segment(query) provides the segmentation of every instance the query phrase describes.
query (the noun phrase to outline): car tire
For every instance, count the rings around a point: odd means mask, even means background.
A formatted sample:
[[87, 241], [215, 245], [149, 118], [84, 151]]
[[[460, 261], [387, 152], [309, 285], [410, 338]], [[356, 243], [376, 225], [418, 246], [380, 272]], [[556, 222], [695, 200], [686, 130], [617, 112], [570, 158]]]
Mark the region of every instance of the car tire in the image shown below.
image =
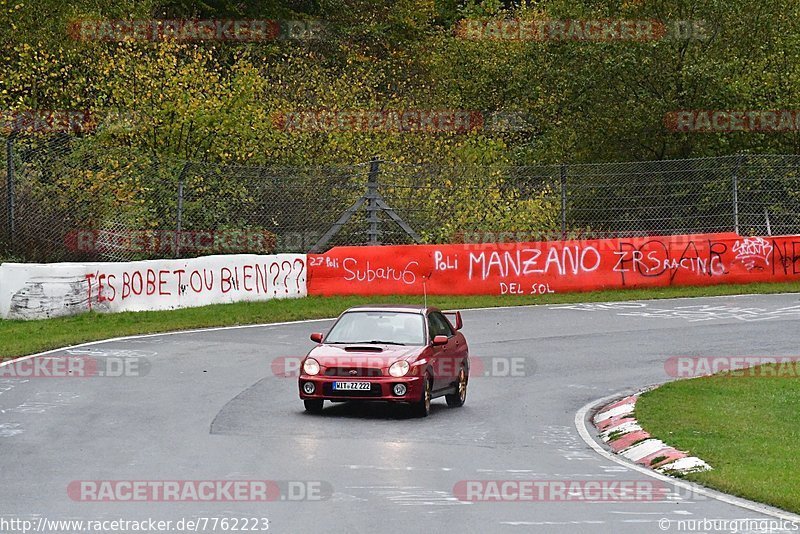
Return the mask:
[[427, 417], [430, 413], [430, 405], [432, 397], [432, 382], [430, 376], [426, 374], [424, 382], [423, 390], [421, 395], [421, 399], [412, 405], [412, 411], [415, 416], [422, 418]]
[[466, 398], [468, 379], [464, 366], [462, 366], [459, 371], [456, 388], [456, 392], [445, 396], [448, 407], [460, 407], [464, 405]]
[[304, 399], [305, 410], [310, 413], [318, 414], [322, 412], [323, 408], [324, 400], [322, 399]]

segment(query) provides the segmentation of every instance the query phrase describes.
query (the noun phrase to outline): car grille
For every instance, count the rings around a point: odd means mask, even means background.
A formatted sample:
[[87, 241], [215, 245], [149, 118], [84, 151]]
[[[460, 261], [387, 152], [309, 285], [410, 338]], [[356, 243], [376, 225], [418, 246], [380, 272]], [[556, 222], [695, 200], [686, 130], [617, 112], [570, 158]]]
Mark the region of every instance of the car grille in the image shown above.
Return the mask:
[[323, 395], [329, 397], [335, 397], [339, 396], [344, 397], [380, 397], [382, 394], [381, 385], [378, 383], [371, 383], [371, 390], [351, 390], [343, 391], [333, 390], [332, 383], [325, 383], [323, 386]]
[[[332, 367], [325, 370], [325, 376], [359, 377], [378, 377], [382, 376], [382, 371], [378, 368], [368, 368], [346, 367]], [[355, 371], [355, 373], [351, 373], [351, 371]]]

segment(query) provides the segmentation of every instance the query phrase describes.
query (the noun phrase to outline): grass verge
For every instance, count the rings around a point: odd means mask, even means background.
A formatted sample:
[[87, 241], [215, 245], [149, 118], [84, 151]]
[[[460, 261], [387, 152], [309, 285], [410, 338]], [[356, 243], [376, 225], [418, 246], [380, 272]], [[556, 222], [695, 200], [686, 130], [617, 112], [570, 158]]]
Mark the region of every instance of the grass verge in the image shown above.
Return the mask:
[[681, 450], [685, 450], [709, 463], [714, 470], [687, 475], [688, 479], [724, 492], [800, 514], [800, 463], [796, 462], [800, 430], [797, 417], [800, 410], [800, 382], [795, 369], [790, 374], [784, 369], [747, 373], [743, 376], [718, 375], [672, 382], [642, 395], [636, 406], [636, 416], [641, 425], [654, 436]]
[[[353, 297], [309, 297], [301, 299], [248, 302], [153, 312], [130, 312], [111, 314], [87, 313], [81, 315], [36, 321], [0, 320], [0, 358], [17, 357], [55, 348], [114, 337], [219, 326], [226, 326], [333, 317], [352, 305], [380, 302], [393, 303], [423, 302], [421, 297], [397, 296]], [[551, 294], [532, 296], [430, 296], [428, 304], [445, 309], [452, 309], [541, 304], [558, 304], [582, 302], [601, 302], [643, 299], [714, 296], [738, 294], [800, 292], [800, 285], [793, 283], [726, 285], [695, 287], [670, 287], [650, 289], [615, 290], [580, 293]]]

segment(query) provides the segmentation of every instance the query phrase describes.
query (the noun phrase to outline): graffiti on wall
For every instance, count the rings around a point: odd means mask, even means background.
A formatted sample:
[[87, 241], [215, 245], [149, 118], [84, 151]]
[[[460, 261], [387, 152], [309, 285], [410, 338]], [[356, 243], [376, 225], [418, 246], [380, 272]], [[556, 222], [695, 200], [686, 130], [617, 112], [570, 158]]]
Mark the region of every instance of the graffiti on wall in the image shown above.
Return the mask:
[[16, 319], [32, 319], [62, 316], [94, 310], [104, 312], [160, 310], [251, 300], [262, 300], [303, 297], [307, 294], [306, 286], [307, 270], [305, 255], [282, 254], [278, 255], [221, 255], [179, 260], [160, 260], [120, 263], [78, 263], [43, 265], [21, 264], [3, 264], [0, 268], [0, 317]]
[[369, 247], [339, 247], [320, 255], [309, 255], [309, 293], [323, 295], [346, 294], [442, 294], [535, 295], [548, 293], [630, 287], [653, 287], [673, 285], [702, 285], [795, 279], [800, 273], [800, 237], [742, 237], [731, 233], [530, 243], [502, 243]]

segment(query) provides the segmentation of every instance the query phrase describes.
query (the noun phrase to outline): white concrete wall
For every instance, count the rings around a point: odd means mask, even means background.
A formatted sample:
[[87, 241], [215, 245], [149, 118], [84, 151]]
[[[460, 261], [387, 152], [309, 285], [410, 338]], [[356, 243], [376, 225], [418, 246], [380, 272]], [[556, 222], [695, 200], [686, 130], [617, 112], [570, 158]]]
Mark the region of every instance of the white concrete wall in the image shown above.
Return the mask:
[[189, 259], [155, 260], [121, 263], [0, 264], [0, 317], [7, 319], [37, 319], [76, 314], [90, 310], [105, 312], [163, 310], [242, 301], [255, 301], [279, 298], [299, 298], [307, 295], [307, 275], [306, 256], [299, 254], [280, 254], [276, 255], [219, 255]]

